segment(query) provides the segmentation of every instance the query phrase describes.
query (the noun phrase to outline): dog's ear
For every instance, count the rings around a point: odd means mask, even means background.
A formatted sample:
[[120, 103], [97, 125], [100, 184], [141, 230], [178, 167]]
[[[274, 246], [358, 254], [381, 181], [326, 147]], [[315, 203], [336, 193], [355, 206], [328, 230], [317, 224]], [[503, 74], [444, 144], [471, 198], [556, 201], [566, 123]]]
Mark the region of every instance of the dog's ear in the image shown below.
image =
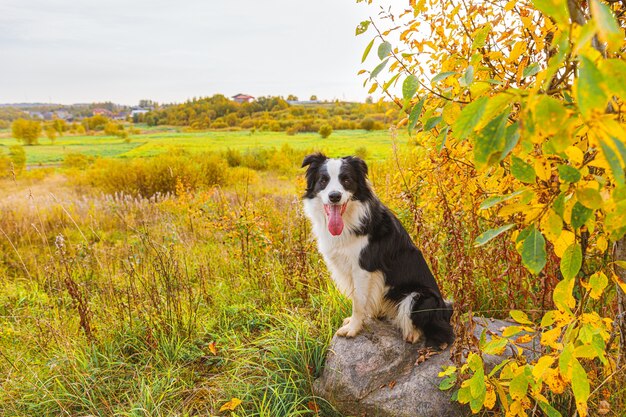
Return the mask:
[[318, 152], [306, 156], [303, 161], [301, 168], [303, 168], [310, 165], [318, 165], [322, 163], [326, 160], [328, 159], [325, 155], [320, 152]]
[[364, 160], [358, 157], [353, 156], [349, 156], [343, 158], [346, 162], [352, 166], [358, 173], [362, 174], [363, 177], [366, 177], [368, 173], [368, 169], [367, 165]]

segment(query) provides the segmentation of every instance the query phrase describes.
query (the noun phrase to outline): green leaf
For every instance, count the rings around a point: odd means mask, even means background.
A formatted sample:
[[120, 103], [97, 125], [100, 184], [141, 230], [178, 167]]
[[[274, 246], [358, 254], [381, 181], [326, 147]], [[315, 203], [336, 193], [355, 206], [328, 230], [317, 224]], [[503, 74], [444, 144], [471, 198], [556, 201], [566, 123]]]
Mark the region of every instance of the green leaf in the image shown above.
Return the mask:
[[534, 168], [529, 164], [525, 162], [521, 159], [515, 156], [512, 156], [511, 170], [511, 174], [517, 179], [522, 182], [527, 183], [534, 183], [536, 179], [536, 174]]
[[576, 303], [576, 301], [572, 295], [573, 290], [575, 282], [576, 281], [572, 279], [568, 280], [560, 280], [554, 289], [552, 295], [554, 303], [559, 309], [564, 311], [571, 312], [570, 309], [574, 307]]
[[[623, 168], [618, 156], [608, 144], [603, 140], [599, 139], [600, 144], [603, 154], [609, 165], [613, 174], [614, 179], [616, 183], [620, 186], [625, 186], [625, 176]], [[618, 139], [613, 138], [614, 143], [620, 143]]]
[[484, 210], [492, 207], [502, 202], [506, 201], [519, 195], [525, 191], [523, 188], [510, 194], [502, 196], [493, 196], [486, 199], [481, 204], [479, 208], [480, 210]]
[[[362, 56], [362, 63], [365, 61], [369, 54], [373, 46], [374, 42], [376, 38], [373, 38], [366, 47]], [[369, 24], [369, 21], [368, 22]]]
[[386, 58], [391, 52], [392, 50], [392, 45], [387, 41], [385, 41], [379, 45], [378, 50], [378, 57], [382, 60]]
[[484, 167], [498, 162], [499, 161], [505, 145], [506, 123], [509, 112], [505, 112], [492, 120], [477, 134], [474, 149], [474, 160], [476, 168], [480, 170]]
[[567, 248], [564, 253], [560, 263], [560, 269], [564, 279], [570, 279], [575, 277], [578, 273], [582, 265], [582, 253], [580, 245], [578, 243], [574, 243]]
[[600, 69], [605, 79], [610, 81], [610, 89], [612, 94], [619, 96], [622, 100], [626, 100], [626, 62], [620, 59], [607, 59], [601, 61]]
[[543, 412], [549, 417], [562, 417], [562, 414], [551, 406], [551, 405], [545, 402], [539, 402], [539, 405]]
[[559, 173], [559, 177], [565, 182], [572, 183], [578, 182], [582, 176], [580, 172], [575, 168], [571, 166], [567, 165], [558, 165], [557, 169]]
[[601, 42], [606, 42], [609, 50], [614, 51], [620, 48], [624, 35], [618, 24], [612, 11], [608, 6], [597, 0], [592, 0], [590, 4], [591, 14], [598, 30], [598, 35]]
[[527, 314], [522, 311], [518, 310], [511, 310], [509, 313], [512, 319], [516, 322], [520, 324], [533, 325], [534, 323], [528, 318]]
[[458, 73], [451, 71], [447, 72], [443, 72], [438, 74], [430, 80], [431, 84], [433, 84], [450, 76]]
[[508, 339], [504, 338], [496, 337], [494, 336], [489, 342], [484, 345], [481, 349], [484, 354], [489, 354], [498, 355], [502, 353], [508, 342]]
[[486, 39], [488, 35], [491, 30], [491, 24], [488, 23], [481, 28], [476, 31], [474, 37], [471, 48], [472, 50], [476, 49], [481, 48], [484, 46]]
[[601, 272], [596, 272], [591, 276], [589, 280], [590, 292], [590, 296], [594, 299], [599, 299], [601, 295], [608, 283], [608, 280], [605, 274]]
[[506, 127], [505, 141], [505, 145], [503, 150], [500, 156], [500, 160], [502, 160], [514, 149], [517, 144], [519, 140], [520, 136], [518, 128], [518, 122]]
[[590, 386], [586, 372], [580, 363], [576, 358], [573, 357], [571, 367], [572, 365], [572, 389], [576, 402], [577, 407], [580, 411], [581, 408], [586, 410], [587, 406], [587, 401], [590, 395]]
[[516, 225], [511, 223], [497, 228], [490, 229], [482, 233], [475, 239], [474, 243], [474, 247], [478, 247], [485, 244], [494, 238], [507, 231], [514, 227]]
[[371, 22], [370, 20], [366, 20], [359, 23], [359, 24], [356, 28], [356, 34], [357, 36], [362, 34], [366, 32]]
[[469, 65], [466, 70], [461, 80], [461, 85], [464, 86], [469, 87], [472, 83], [474, 79], [474, 67], [471, 65]]
[[465, 106], [459, 115], [453, 126], [453, 131], [456, 137], [461, 140], [466, 138], [473, 130], [480, 120], [485, 111], [488, 99], [487, 97], [482, 97]]
[[535, 111], [533, 112], [536, 125], [541, 126], [544, 136], [553, 135], [559, 132], [566, 121], [568, 113], [561, 101], [548, 96], [542, 95], [536, 105]]
[[374, 78], [384, 69], [388, 62], [388, 59], [386, 59], [377, 66], [375, 68], [371, 73], [370, 76], [370, 80]]
[[438, 116], [436, 117], [432, 117], [427, 120], [424, 126], [424, 131], [428, 131], [432, 129], [438, 125], [441, 121], [442, 120], [442, 116]]
[[566, 5], [567, 4], [565, 1], [557, 0], [533, 0], [533, 4], [534, 4], [536, 8], [546, 15], [552, 17], [555, 22], [562, 24], [569, 24], [569, 14]]
[[426, 99], [425, 95], [413, 108], [409, 116], [408, 127], [408, 129], [409, 135], [415, 126], [416, 125], [422, 110], [424, 104]]
[[390, 86], [398, 79], [401, 74], [399, 73], [397, 73], [389, 80], [383, 85], [383, 91], [387, 91]]
[[574, 205], [572, 209], [571, 215], [571, 219], [570, 223], [573, 228], [578, 228], [582, 227], [591, 216], [594, 210], [588, 208], [584, 206], [579, 202], [577, 201]]
[[439, 385], [439, 389], [443, 391], [443, 390], [447, 390], [451, 388], [455, 385], [457, 379], [457, 375], [452, 375], [442, 380], [440, 384]]
[[600, 109], [604, 111], [608, 101], [608, 96], [603, 88], [604, 80], [602, 75], [593, 62], [584, 56], [580, 56], [580, 63], [579, 76], [577, 80], [577, 89], [576, 98], [579, 109], [584, 117], [589, 118], [594, 109]]
[[539, 274], [546, 264], [546, 256], [545, 239], [539, 230], [534, 225], [530, 226], [530, 231], [523, 243], [522, 248], [522, 261], [525, 267], [533, 274]]
[[582, 188], [578, 188], [576, 192], [576, 196], [578, 201], [583, 205], [588, 208], [593, 209], [598, 209], [602, 206], [603, 202], [602, 198], [599, 192], [595, 188], [587, 187]]
[[436, 148], [438, 152], [442, 152], [441, 151], [445, 145], [449, 128], [449, 126], [446, 126], [440, 133], [438, 136], [436, 144]]
[[419, 86], [419, 81], [417, 77], [411, 74], [404, 80], [402, 88], [403, 98], [406, 100], [411, 99], [415, 94]]
[[554, 201], [552, 208], [562, 219], [564, 215], [565, 201], [565, 194], [561, 192]]
[[538, 63], [532, 63], [532, 64], [523, 69], [522, 76], [524, 78], [531, 76], [536, 75], [541, 69]]
[[525, 397], [528, 390], [529, 382], [528, 378], [526, 374], [522, 372], [517, 375], [511, 380], [509, 388], [509, 393], [514, 400], [518, 400]]

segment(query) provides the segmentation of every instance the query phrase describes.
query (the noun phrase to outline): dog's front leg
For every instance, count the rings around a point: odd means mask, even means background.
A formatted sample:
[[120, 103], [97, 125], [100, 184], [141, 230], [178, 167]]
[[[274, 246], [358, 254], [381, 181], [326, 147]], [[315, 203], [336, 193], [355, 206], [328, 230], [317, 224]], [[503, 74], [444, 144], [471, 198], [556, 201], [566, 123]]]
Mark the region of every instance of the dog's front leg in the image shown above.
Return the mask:
[[343, 326], [337, 330], [336, 334], [339, 336], [350, 337], [355, 337], [361, 330], [363, 326], [363, 322], [367, 315], [367, 308], [369, 284], [369, 274], [365, 271], [360, 271], [353, 274], [353, 279], [354, 287], [350, 297], [352, 301], [352, 316], [344, 320]]

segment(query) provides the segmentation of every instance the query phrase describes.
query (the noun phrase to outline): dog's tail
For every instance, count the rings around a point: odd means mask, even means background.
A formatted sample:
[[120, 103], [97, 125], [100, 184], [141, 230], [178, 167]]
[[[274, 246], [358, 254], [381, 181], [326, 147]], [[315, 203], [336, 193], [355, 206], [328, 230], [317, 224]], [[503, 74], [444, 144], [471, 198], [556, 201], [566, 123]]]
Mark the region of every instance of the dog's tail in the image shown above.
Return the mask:
[[438, 348], [444, 345], [450, 345], [454, 340], [454, 333], [450, 322], [453, 311], [453, 305], [452, 301], [445, 301], [437, 294], [427, 292], [416, 294], [413, 299], [413, 304], [410, 317], [413, 325], [423, 330], [426, 340], [426, 346]]

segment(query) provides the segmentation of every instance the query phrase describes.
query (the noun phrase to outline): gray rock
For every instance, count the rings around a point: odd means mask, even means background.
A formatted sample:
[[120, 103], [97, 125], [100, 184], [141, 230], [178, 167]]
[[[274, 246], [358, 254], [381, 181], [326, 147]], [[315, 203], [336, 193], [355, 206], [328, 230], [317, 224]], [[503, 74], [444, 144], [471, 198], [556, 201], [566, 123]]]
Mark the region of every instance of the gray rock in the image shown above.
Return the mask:
[[[386, 322], [374, 320], [368, 322], [362, 332], [353, 339], [335, 336], [331, 341], [322, 375], [314, 383], [314, 393], [325, 399], [346, 416], [389, 417], [458, 417], [470, 415], [469, 409], [449, 400], [453, 390], [442, 391], [438, 388], [441, 378], [437, 377], [443, 366], [452, 365], [449, 348], [417, 364], [417, 360], [424, 351], [422, 345], [405, 343], [398, 330]], [[501, 320], [476, 318], [475, 335], [479, 337], [484, 328], [488, 329], [487, 334], [493, 333], [501, 334], [501, 329], [512, 324]], [[484, 360], [492, 366], [501, 361], [502, 357], [492, 356]]]

